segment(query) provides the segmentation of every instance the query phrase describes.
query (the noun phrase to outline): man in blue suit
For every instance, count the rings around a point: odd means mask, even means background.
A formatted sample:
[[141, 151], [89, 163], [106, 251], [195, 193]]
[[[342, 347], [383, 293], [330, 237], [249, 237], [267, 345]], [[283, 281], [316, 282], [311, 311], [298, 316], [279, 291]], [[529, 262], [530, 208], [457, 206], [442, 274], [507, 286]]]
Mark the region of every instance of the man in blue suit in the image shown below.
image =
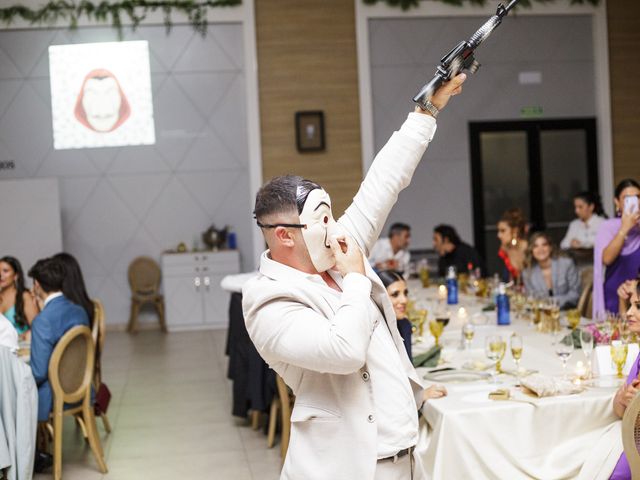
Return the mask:
[[34, 319], [31, 326], [31, 364], [32, 372], [38, 387], [38, 421], [47, 421], [52, 410], [52, 392], [48, 378], [49, 363], [54, 349], [61, 337], [70, 329], [79, 325], [90, 326], [86, 311], [63, 296], [61, 291], [65, 273], [64, 266], [57, 259], [41, 259], [28, 272], [29, 276], [33, 278], [33, 292], [42, 306], [42, 310]]

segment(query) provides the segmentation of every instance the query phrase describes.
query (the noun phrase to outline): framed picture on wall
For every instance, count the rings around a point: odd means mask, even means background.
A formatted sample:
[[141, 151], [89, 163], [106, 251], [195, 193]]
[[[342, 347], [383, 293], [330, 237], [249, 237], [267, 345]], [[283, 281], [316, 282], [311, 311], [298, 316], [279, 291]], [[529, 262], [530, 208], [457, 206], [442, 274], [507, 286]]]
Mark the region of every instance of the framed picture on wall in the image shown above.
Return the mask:
[[304, 152], [323, 151], [325, 148], [324, 125], [324, 115], [322, 111], [299, 111], [295, 113], [296, 141], [297, 148], [299, 152]]

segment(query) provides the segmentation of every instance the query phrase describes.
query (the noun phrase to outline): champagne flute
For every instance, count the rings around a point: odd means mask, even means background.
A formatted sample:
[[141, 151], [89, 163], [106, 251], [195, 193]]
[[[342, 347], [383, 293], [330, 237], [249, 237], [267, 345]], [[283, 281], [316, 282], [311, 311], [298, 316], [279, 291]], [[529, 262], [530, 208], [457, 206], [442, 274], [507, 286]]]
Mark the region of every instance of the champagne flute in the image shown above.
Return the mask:
[[612, 360], [616, 366], [617, 372], [617, 378], [621, 379], [624, 378], [623, 373], [623, 369], [626, 362], [628, 351], [628, 345], [618, 340], [611, 341], [610, 352]]
[[510, 340], [510, 344], [512, 356], [516, 364], [516, 375], [519, 382], [520, 374], [520, 370], [519, 366], [522, 355], [523, 349], [523, 337], [514, 332], [511, 336]]
[[592, 369], [591, 360], [591, 356], [594, 346], [594, 338], [592, 333], [588, 330], [582, 329], [580, 332], [580, 338], [581, 348], [586, 358], [588, 366], [588, 372], [590, 378], [591, 376], [591, 367]]
[[574, 350], [574, 346], [572, 334], [560, 334], [557, 341], [555, 345], [555, 351], [558, 357], [561, 359], [563, 367], [563, 377], [566, 381], [567, 377], [566, 370], [567, 361], [571, 356]]

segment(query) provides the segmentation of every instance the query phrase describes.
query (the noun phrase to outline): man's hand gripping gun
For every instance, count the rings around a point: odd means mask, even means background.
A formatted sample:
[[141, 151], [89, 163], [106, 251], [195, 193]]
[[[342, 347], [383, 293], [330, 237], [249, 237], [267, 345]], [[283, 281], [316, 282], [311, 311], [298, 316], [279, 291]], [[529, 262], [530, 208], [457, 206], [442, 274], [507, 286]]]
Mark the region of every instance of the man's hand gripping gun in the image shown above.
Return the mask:
[[468, 41], [462, 41], [447, 54], [442, 58], [440, 63], [432, 80], [423, 86], [412, 100], [424, 109], [428, 111], [427, 103], [436, 90], [445, 82], [456, 76], [464, 70], [468, 70], [472, 73], [476, 72], [480, 65], [476, 60], [474, 56], [475, 49], [492, 33], [495, 28], [501, 24], [502, 20], [515, 5], [520, 0], [511, 0], [506, 7], [501, 4], [498, 5], [496, 13], [479, 28], [471, 37]]

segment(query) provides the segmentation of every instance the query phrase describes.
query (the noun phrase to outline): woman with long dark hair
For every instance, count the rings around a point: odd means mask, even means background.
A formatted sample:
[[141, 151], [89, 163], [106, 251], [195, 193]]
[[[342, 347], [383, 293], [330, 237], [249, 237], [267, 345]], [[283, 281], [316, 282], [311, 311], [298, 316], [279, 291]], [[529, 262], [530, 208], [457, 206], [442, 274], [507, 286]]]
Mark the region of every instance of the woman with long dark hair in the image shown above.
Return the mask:
[[20, 262], [15, 258], [10, 256], [0, 257], [0, 311], [13, 325], [21, 336], [26, 336], [31, 324], [38, 312], [38, 307], [32, 295], [25, 287], [23, 271]]
[[606, 312], [618, 313], [619, 305], [617, 290], [625, 281], [636, 278], [640, 268], [640, 209], [638, 205], [640, 201], [640, 185], [635, 179], [625, 179], [616, 186], [614, 200], [616, 208], [616, 218], [607, 220], [602, 223], [597, 234], [594, 249], [593, 306], [593, 318]]
[[[410, 359], [412, 358], [411, 351], [411, 324], [407, 317], [408, 291], [407, 285], [403, 277], [399, 272], [392, 270], [382, 270], [378, 275], [386, 289], [391, 301], [397, 321], [397, 327], [403, 339], [406, 350]], [[447, 395], [446, 387], [440, 385], [434, 384], [425, 389], [425, 399], [431, 399], [438, 398]]]
[[524, 267], [525, 256], [528, 246], [527, 236], [528, 230], [527, 222], [523, 211], [519, 208], [513, 208], [504, 212], [497, 224], [497, 237], [500, 242], [500, 247], [497, 253], [504, 265], [500, 276], [503, 281], [507, 282], [511, 280], [517, 282], [520, 280], [520, 275]]
[[595, 242], [595, 238], [600, 225], [607, 217], [602, 206], [599, 194], [589, 191], [585, 191], [577, 194], [573, 197], [574, 209], [577, 218], [570, 223], [568, 230], [560, 245], [561, 249], [567, 249], [571, 248], [576, 249], [580, 248], [585, 249], [593, 248]]
[[62, 290], [64, 296], [72, 302], [84, 308], [89, 318], [90, 327], [93, 327], [95, 308], [93, 302], [88, 295], [80, 266], [76, 259], [70, 253], [62, 252], [51, 257], [58, 261], [64, 266], [65, 274]]

